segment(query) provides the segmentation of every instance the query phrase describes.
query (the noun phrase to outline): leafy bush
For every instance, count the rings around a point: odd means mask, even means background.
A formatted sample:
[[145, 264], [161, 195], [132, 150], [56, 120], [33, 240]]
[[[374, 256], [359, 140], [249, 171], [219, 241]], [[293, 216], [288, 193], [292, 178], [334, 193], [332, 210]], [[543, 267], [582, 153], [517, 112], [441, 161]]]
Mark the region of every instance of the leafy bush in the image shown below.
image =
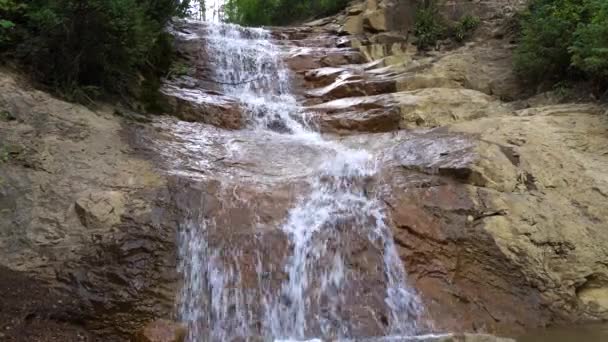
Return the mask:
[[8, 44], [14, 40], [15, 36], [16, 26], [15, 19], [21, 17], [27, 7], [24, 3], [20, 3], [14, 0], [0, 0], [0, 48]]
[[521, 22], [522, 32], [515, 58], [515, 70], [522, 78], [533, 82], [552, 81], [584, 77], [604, 84], [608, 78], [608, 3], [604, 0], [533, 0], [527, 11], [523, 14]]
[[480, 19], [477, 17], [469, 15], [465, 15], [464, 17], [460, 19], [453, 29], [454, 37], [457, 41], [462, 42], [478, 27], [480, 23]]
[[225, 8], [227, 20], [231, 22], [249, 26], [272, 25], [283, 25], [315, 17], [330, 15], [336, 13], [348, 5], [349, 0], [227, 0]]
[[27, 7], [18, 10], [5, 10], [5, 4], [15, 3], [15, 0], [0, 0], [2, 18], [8, 13], [13, 15], [8, 20], [19, 28], [18, 37], [9, 44], [2, 45], [3, 50], [8, 51], [31, 72], [34, 78], [51, 86], [63, 94], [78, 101], [105, 92], [120, 94], [127, 93], [141, 82], [142, 78], [154, 78], [167, 71], [171, 63], [172, 46], [169, 35], [163, 31], [166, 23], [172, 16], [183, 13], [188, 3], [178, 0], [32, 0], [27, 2]]
[[435, 45], [439, 39], [445, 38], [447, 31], [447, 26], [443, 21], [438, 11], [438, 9], [434, 1], [429, 2], [419, 6], [416, 12], [414, 29], [414, 33], [416, 37], [416, 44], [421, 49], [425, 49]]
[[465, 15], [459, 21], [454, 24], [448, 24], [442, 17], [437, 6], [436, 0], [430, 0], [421, 2], [416, 12], [414, 30], [414, 34], [416, 37], [416, 44], [420, 49], [424, 50], [435, 46], [438, 40], [451, 38], [459, 42], [461, 42], [468, 38], [471, 34], [480, 24], [480, 18], [470, 15]]
[[601, 78], [604, 81], [608, 80], [608, 1], [602, 0], [594, 0], [589, 2], [588, 9], [591, 17], [587, 23], [579, 24], [574, 34], [572, 45], [569, 47], [569, 51], [572, 55], [572, 66], [576, 67], [588, 75], [593, 75], [597, 78]]

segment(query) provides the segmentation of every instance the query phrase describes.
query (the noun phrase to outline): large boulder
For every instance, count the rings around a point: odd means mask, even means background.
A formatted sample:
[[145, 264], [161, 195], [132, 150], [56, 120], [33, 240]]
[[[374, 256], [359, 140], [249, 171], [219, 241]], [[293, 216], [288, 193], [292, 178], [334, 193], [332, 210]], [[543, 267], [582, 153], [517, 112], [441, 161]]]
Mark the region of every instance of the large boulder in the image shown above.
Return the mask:
[[605, 171], [608, 161], [603, 152], [607, 147], [605, 109], [592, 105], [561, 105], [520, 111], [516, 116], [506, 116], [463, 122], [425, 133], [401, 135], [403, 140], [393, 149], [382, 177], [392, 189], [382, 195], [390, 209], [395, 238], [411, 280], [420, 291], [430, 316], [434, 318], [437, 328], [494, 331], [516, 330], [520, 328], [584, 320], [607, 319], [606, 294], [608, 271], [606, 267], [608, 234], [604, 228], [608, 223], [608, 212], [605, 206], [608, 182]]
[[416, 7], [416, 0], [401, 1], [393, 0], [366, 0], [366, 10], [361, 13], [363, 20], [363, 25], [364, 29], [370, 32], [397, 31], [406, 32], [412, 28], [414, 24], [414, 19]]

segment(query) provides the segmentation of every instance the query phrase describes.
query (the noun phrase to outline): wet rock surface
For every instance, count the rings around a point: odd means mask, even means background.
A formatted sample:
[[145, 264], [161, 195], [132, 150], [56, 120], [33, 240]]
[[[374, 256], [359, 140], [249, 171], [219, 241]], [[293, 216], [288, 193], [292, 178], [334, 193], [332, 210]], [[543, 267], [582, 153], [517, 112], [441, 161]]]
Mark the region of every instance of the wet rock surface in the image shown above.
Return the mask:
[[[409, 18], [413, 2], [367, 1], [355, 4], [340, 15], [296, 27], [271, 29], [291, 70], [295, 95], [328, 140], [377, 155], [379, 174], [374, 178], [350, 184], [381, 200], [409, 282], [419, 294], [426, 309], [420, 321], [421, 331], [487, 332], [500, 334], [546, 326], [608, 319], [608, 134], [607, 109], [597, 104], [562, 104], [542, 107], [524, 97], [530, 91], [517, 82], [511, 70], [512, 43], [507, 22], [522, 1], [447, 2], [440, 10], [450, 21], [472, 11], [484, 21], [470, 42], [429, 54], [417, 53], [408, 34]], [[327, 146], [308, 144], [283, 136], [280, 129], [262, 132], [248, 129], [249, 120], [236, 99], [221, 93], [221, 84], [209, 77], [212, 66], [205, 62], [205, 25], [183, 22], [173, 28], [187, 72], [169, 79], [163, 89], [175, 117], [157, 117], [150, 123], [134, 123], [118, 117], [109, 109], [91, 110], [55, 99], [30, 88], [8, 72], [0, 72], [0, 110], [10, 114], [0, 118], [0, 163], [0, 293], [13, 293], [0, 299], [0, 339], [54, 341], [124, 341], [140, 330], [149, 341], [176, 333], [173, 324], [146, 325], [158, 319], [173, 319], [179, 291], [179, 233], [204, 231], [211, 249], [223, 251], [215, 257], [223, 269], [239, 271], [246, 295], [241, 299], [254, 313], [263, 310], [256, 299], [265, 291], [276, 291], [286, 279], [285, 263], [293, 247], [281, 227], [291, 208], [311, 191], [306, 180], [333, 150]], [[341, 292], [312, 304], [326, 308], [343, 293], [358, 300], [344, 301], [340, 315], [359, 323], [348, 333], [372, 337], [384, 333], [388, 318], [378, 307], [384, 306], [385, 275], [379, 270], [381, 247], [357, 235], [353, 222], [344, 221], [333, 233], [314, 237], [326, 241], [329, 252], [319, 262], [319, 272], [326, 272], [338, 250], [347, 264], [349, 284]], [[423, 341], [504, 341], [493, 336], [463, 335], [426, 337]], [[310, 332], [322, 336], [321, 326], [310, 326]], [[252, 321], [251, 331], [259, 330], [260, 322]], [[321, 310], [329, 322], [335, 314]], [[346, 240], [335, 239], [334, 233], [348, 236]], [[211, 230], [200, 226], [212, 219]]]
[[[380, 179], [368, 186], [387, 204], [394, 235], [411, 281], [419, 291], [426, 305], [428, 315], [439, 330], [506, 332], [551, 324], [601, 318], [604, 268], [587, 257], [606, 260], [606, 252], [588, 239], [607, 239], [598, 227], [606, 224], [602, 194], [606, 178], [596, 171], [605, 167], [603, 133], [606, 129], [605, 109], [594, 105], [565, 105], [517, 110], [519, 104], [502, 101], [519, 98], [525, 91], [512, 76], [508, 33], [495, 33], [503, 29], [498, 19], [479, 29], [483, 38], [435, 56], [420, 57], [391, 47], [395, 40], [370, 36], [339, 40], [318, 39], [323, 48], [344, 43], [353, 46], [369, 40], [359, 49], [368, 62], [356, 64], [351, 49], [343, 49], [344, 59], [332, 57], [332, 64], [326, 64], [314, 52], [315, 36], [324, 36], [335, 29], [336, 21], [324, 20], [298, 32], [292, 28], [283, 33], [277, 28], [275, 35], [285, 49], [286, 58], [299, 57], [289, 62], [307, 108], [322, 131], [346, 136], [338, 140], [350, 147], [364, 149], [380, 155], [383, 167]], [[298, 165], [303, 159], [277, 151], [279, 157], [264, 165], [253, 163], [245, 166], [251, 174], [263, 175], [282, 159]], [[265, 180], [282, 183], [281, 172], [307, 175], [300, 167], [286, 167]], [[296, 144], [292, 147], [305, 157], [303, 165], [314, 163], [315, 147], [309, 150]], [[574, 194], [554, 190], [582, 182], [586, 185]], [[365, 269], [373, 265], [373, 259], [353, 264], [355, 269]], [[386, 45], [371, 54], [367, 53], [374, 44]], [[574, 163], [578, 165], [566, 173], [557, 172]], [[572, 197], [580, 209], [568, 208]], [[574, 155], [567, 157], [557, 151], [571, 151]], [[402, 130], [434, 127], [430, 130]], [[354, 8], [350, 14], [364, 13]]]

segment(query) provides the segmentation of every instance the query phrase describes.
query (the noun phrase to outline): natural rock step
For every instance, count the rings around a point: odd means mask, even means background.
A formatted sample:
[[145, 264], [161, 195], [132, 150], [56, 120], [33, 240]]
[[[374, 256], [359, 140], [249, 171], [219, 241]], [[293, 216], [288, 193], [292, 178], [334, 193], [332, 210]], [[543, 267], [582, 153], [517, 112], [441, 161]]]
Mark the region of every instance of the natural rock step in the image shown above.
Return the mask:
[[314, 48], [302, 47], [300, 48], [292, 49], [286, 58], [285, 61], [292, 71], [304, 73], [308, 70], [331, 66], [338, 66], [352, 64], [361, 64], [366, 62], [363, 56], [358, 49], [344, 48]]
[[511, 112], [508, 108], [489, 96], [473, 90], [444, 88], [430, 88], [413, 91], [409, 91], [370, 96], [344, 98], [308, 107], [309, 110], [315, 113], [315, 119], [322, 129], [327, 132], [341, 132], [345, 131], [364, 132], [377, 132], [419, 127], [435, 127], [452, 123], [485, 117], [506, 115]]
[[243, 112], [236, 100], [232, 98], [213, 91], [207, 91], [202, 88], [193, 89], [181, 87], [167, 83], [162, 87], [161, 92], [171, 108], [171, 113], [182, 120], [200, 122], [228, 129], [240, 129], [245, 127], [246, 119], [243, 115]]

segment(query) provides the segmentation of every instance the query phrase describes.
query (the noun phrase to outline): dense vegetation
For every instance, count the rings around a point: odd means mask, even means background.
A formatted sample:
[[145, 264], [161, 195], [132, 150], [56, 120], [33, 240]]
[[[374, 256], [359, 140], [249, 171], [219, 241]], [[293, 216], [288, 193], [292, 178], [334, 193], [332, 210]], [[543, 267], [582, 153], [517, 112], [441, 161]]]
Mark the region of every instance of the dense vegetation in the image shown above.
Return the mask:
[[432, 0], [421, 3], [418, 8], [415, 17], [414, 34], [416, 38], [416, 45], [421, 49], [426, 49], [433, 48], [439, 40], [446, 39], [452, 39], [458, 42], [461, 42], [468, 38], [480, 23], [479, 18], [469, 15], [465, 15], [457, 23], [448, 23], [442, 17], [439, 12], [436, 1]]
[[252, 26], [269, 25], [283, 25], [316, 17], [330, 15], [336, 13], [345, 7], [350, 0], [227, 0], [225, 10], [225, 14], [228, 21], [239, 24]]
[[51, 87], [66, 96], [79, 100], [91, 98], [100, 93], [123, 94], [130, 90], [137, 89], [145, 96], [147, 92], [154, 92], [160, 75], [170, 68], [172, 50], [170, 36], [163, 30], [171, 16], [184, 14], [188, 5], [187, 1], [167, 0], [0, 0], [0, 48], [3, 58], [15, 60], [37, 80]]
[[521, 20], [522, 32], [521, 40], [517, 49], [515, 65], [517, 71], [522, 78], [535, 82], [550, 81], [556, 82], [566, 79], [584, 79], [593, 81], [601, 88], [605, 88], [608, 84], [608, 0], [533, 0], [529, 8], [523, 15]]

